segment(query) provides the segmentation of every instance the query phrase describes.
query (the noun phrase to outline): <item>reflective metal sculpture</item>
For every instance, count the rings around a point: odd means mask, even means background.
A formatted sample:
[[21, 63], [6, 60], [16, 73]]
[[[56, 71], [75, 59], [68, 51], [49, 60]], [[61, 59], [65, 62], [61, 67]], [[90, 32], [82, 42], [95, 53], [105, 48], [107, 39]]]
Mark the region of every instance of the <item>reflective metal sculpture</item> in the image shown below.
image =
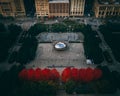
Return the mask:
[[57, 42], [54, 46], [55, 49], [58, 50], [65, 50], [67, 46], [65, 43], [61, 42]]

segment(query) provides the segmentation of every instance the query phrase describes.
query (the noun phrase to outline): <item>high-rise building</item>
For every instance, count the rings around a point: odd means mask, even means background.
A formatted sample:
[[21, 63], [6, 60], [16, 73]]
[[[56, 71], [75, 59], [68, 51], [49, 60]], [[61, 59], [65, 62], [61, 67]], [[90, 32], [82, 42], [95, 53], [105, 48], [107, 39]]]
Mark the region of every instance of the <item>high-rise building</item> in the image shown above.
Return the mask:
[[97, 18], [101, 17], [99, 18], [103, 18], [111, 16], [120, 16], [120, 1], [118, 0], [95, 0], [94, 7], [95, 17]]
[[49, 14], [49, 4], [48, 0], [35, 0], [36, 14], [37, 18], [38, 17], [48, 16]]
[[23, 0], [0, 0], [0, 14], [2, 14], [4, 16], [9, 16], [18, 17], [25, 16], [25, 12]]
[[70, 16], [83, 16], [84, 14], [85, 0], [70, 0]]
[[49, 16], [61, 17], [65, 17], [69, 16], [69, 0], [49, 0]]

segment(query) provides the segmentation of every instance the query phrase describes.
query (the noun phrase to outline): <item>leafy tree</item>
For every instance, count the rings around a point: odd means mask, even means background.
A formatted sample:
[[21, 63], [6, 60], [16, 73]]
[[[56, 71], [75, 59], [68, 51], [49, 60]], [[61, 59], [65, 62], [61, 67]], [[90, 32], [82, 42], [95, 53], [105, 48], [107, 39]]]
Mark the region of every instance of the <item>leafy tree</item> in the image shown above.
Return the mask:
[[120, 34], [119, 36], [120, 30], [120, 26], [119, 28], [120, 24], [120, 23], [113, 23], [107, 22], [107, 24], [103, 25], [102, 24], [99, 28], [100, 32], [104, 35], [106, 41], [111, 48], [116, 59], [116, 60], [120, 62], [120, 58], [119, 60], [120, 56], [119, 54], [120, 48], [120, 44], [119, 46], [118, 41], [120, 41]]
[[73, 28], [75, 29], [72, 31], [77, 32], [82, 32], [84, 29], [85, 25], [81, 24], [76, 24], [76, 26], [75, 24]]
[[2, 23], [0, 23], [0, 34], [2, 32], [6, 32], [6, 29], [4, 24]]
[[99, 44], [100, 42], [96, 36], [97, 35], [96, 32], [92, 31], [91, 27], [92, 26], [88, 25], [84, 28], [83, 34], [85, 35], [84, 41], [83, 45], [84, 43], [84, 48], [86, 57], [89, 59], [93, 60], [95, 64], [97, 64], [101, 63], [104, 59], [102, 54], [102, 50], [100, 49]]
[[37, 39], [34, 37], [30, 37], [26, 38], [26, 39], [23, 44], [18, 53], [17, 59], [17, 63], [18, 62], [22, 64], [27, 64], [25, 63], [29, 62], [35, 58], [36, 51], [38, 43], [37, 44]]
[[21, 27], [17, 25], [13, 24], [9, 24], [11, 25], [8, 25], [9, 34], [10, 44], [12, 45], [16, 40], [20, 33], [23, 31]]
[[3, 19], [4, 18], [2, 14], [0, 14], [0, 19]]
[[55, 32], [67, 32], [67, 26], [61, 23], [55, 23], [57, 24], [53, 24], [52, 27], [52, 31]]
[[75, 90], [76, 85], [74, 81], [70, 80], [66, 82], [65, 85], [65, 90], [68, 94], [72, 94]]
[[31, 35], [34, 36], [35, 36], [42, 32], [46, 32], [47, 30], [47, 26], [44, 24], [38, 23], [33, 26], [28, 30]]
[[0, 62], [4, 61], [6, 58], [8, 54], [9, 44], [8, 34], [5, 26], [3, 23], [0, 23]]
[[79, 24], [75, 21], [74, 21], [67, 19], [63, 21], [67, 26], [70, 25], [72, 26], [73, 25]]

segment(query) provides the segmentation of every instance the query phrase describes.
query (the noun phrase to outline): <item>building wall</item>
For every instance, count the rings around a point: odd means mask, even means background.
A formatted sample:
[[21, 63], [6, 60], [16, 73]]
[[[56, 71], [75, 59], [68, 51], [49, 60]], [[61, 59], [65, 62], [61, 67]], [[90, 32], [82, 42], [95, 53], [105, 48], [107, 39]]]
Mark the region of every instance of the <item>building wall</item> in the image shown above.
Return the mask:
[[39, 17], [44, 16], [48, 16], [49, 14], [49, 5], [48, 0], [35, 0], [36, 12], [36, 16]]
[[15, 15], [18, 16], [25, 16], [25, 9], [23, 0], [14, 0], [15, 8]]
[[12, 1], [8, 0], [0, 0], [0, 6], [1, 14], [4, 16], [14, 16], [14, 7], [13, 9], [14, 3]]
[[112, 3], [108, 4], [101, 4], [96, 0], [95, 5], [94, 3], [94, 7], [95, 17], [98, 18], [103, 18], [111, 16], [120, 16], [120, 4], [110, 4]]
[[69, 16], [69, 3], [63, 3], [59, 2], [61, 3], [49, 3], [49, 12], [50, 12], [49, 16], [54, 16], [57, 17], [55, 16], [60, 17], [64, 17]]
[[70, 9], [70, 16], [83, 16], [84, 14], [85, 0], [69, 0], [71, 1], [70, 4], [71, 2], [70, 6], [71, 4]]
[[23, 0], [0, 0], [0, 13], [4, 16], [13, 16], [14, 17], [25, 16], [25, 12]]

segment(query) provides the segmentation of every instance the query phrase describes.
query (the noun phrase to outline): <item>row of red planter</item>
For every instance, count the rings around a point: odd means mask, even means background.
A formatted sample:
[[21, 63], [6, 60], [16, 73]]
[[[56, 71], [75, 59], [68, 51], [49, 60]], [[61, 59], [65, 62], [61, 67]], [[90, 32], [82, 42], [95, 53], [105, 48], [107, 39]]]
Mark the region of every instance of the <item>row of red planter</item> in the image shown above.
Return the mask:
[[35, 69], [23, 69], [19, 74], [19, 78], [23, 80], [36, 81], [48, 81], [50, 80], [55, 81], [59, 81], [61, 78], [62, 82], [66, 83], [64, 82], [67, 82], [69, 80], [73, 80], [77, 82], [89, 82], [93, 80], [97, 80], [97, 79], [101, 78], [102, 74], [102, 71], [100, 69], [84, 68], [79, 69], [75, 68], [71, 68], [67, 67], [69, 68], [65, 68], [62, 73], [60, 77], [60, 75], [59, 72], [55, 69], [50, 69], [52, 70], [45, 68], [46, 69], [42, 69], [38, 68], [34, 70]]
[[96, 80], [102, 77], [102, 71], [100, 69], [94, 68], [96, 69], [88, 68], [83, 68], [79, 69], [75, 68], [70, 69], [72, 68], [67, 68], [63, 70], [62, 74], [61, 78], [62, 76], [62, 81], [65, 82], [67, 82], [69, 80], [73, 80], [77, 82], [86, 82], [84, 83], [89, 82], [93, 80]]
[[35, 69], [36, 70], [32, 69], [23, 69], [19, 74], [19, 78], [23, 80], [37, 81], [45, 81], [46, 79], [46, 81], [50, 80], [57, 81], [60, 77], [59, 73], [56, 69], [52, 69], [52, 70], [46, 68], [42, 70], [39, 68]]

